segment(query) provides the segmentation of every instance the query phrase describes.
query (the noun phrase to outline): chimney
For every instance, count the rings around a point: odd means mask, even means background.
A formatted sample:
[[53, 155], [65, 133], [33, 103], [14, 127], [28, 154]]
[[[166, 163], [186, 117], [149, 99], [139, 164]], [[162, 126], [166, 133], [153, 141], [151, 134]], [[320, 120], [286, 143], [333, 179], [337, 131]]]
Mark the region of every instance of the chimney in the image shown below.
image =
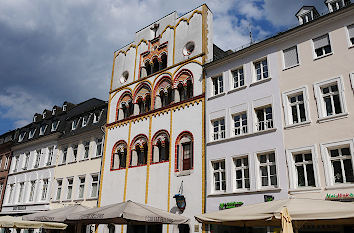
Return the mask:
[[300, 26], [301, 25], [307, 23], [319, 17], [320, 16], [318, 12], [314, 6], [303, 6], [296, 14], [297, 19], [298, 18]]

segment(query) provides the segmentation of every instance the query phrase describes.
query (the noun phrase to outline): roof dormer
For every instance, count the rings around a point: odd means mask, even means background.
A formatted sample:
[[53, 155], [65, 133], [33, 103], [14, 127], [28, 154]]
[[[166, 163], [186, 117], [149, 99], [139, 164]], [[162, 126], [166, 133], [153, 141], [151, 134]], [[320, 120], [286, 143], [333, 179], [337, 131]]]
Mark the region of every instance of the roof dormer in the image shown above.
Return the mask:
[[45, 109], [42, 114], [42, 119], [45, 119], [51, 116], [51, 111], [46, 109]]
[[319, 17], [319, 13], [318, 12], [314, 6], [303, 6], [296, 14], [297, 19], [298, 18], [300, 26], [301, 25], [307, 23]]
[[327, 6], [330, 13], [338, 10], [350, 4], [352, 2], [349, 0], [326, 0], [325, 3]]
[[34, 123], [39, 122], [42, 118], [42, 114], [36, 113], [35, 115], [34, 113], [33, 121]]

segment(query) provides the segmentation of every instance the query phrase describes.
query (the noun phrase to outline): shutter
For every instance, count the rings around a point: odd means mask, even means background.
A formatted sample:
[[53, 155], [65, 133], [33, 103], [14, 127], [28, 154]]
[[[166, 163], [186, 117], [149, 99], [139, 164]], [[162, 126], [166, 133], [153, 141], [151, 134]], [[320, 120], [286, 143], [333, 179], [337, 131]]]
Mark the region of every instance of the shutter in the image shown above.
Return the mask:
[[290, 48], [289, 48], [283, 51], [284, 55], [284, 62], [285, 68], [291, 67], [296, 65], [298, 64], [298, 60], [297, 47], [295, 46]]
[[326, 35], [324, 35], [320, 37], [313, 39], [315, 49], [317, 49], [323, 47], [324, 47], [330, 44], [329, 42], [329, 38], [327, 33]]
[[348, 25], [348, 31], [350, 40], [352, 38], [354, 38], [354, 25], [350, 25], [349, 27]]

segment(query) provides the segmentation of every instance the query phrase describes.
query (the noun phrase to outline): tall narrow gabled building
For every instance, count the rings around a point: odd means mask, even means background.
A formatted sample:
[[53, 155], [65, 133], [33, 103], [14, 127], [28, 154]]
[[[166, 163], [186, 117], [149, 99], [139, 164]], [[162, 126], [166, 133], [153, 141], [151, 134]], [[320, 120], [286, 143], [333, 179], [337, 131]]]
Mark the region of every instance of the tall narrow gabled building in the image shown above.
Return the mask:
[[[99, 202], [100, 206], [131, 200], [189, 217], [191, 221], [189, 225], [174, 227], [168, 225], [149, 227], [148, 231], [163, 232], [190, 231], [196, 232], [201, 231], [201, 227], [194, 219], [194, 215], [204, 212], [205, 199], [204, 190], [204, 105], [204, 97], [205, 87], [202, 65], [213, 57], [212, 20], [212, 13], [205, 4], [179, 17], [176, 12], [170, 14], [136, 32], [136, 37], [135, 41], [114, 53], [112, 76], [109, 98], [105, 149], [102, 172]], [[139, 231], [142, 226], [116, 226], [116, 232]], [[109, 232], [107, 228], [100, 231]]]

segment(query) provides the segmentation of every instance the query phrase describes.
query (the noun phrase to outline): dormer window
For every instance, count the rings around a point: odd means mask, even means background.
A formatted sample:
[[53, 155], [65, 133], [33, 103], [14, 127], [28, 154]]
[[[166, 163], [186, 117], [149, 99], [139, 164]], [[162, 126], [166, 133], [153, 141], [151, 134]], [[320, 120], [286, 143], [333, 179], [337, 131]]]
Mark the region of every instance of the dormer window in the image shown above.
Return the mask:
[[33, 118], [33, 122], [36, 122], [37, 120], [37, 116], [36, 114]]
[[18, 141], [20, 142], [23, 141], [24, 138], [26, 134], [26, 132], [21, 132], [23, 133], [20, 133]]
[[318, 12], [314, 6], [304, 6], [297, 12], [296, 17], [298, 18], [300, 26], [301, 25], [307, 23], [315, 19], [320, 16]]
[[89, 116], [84, 116], [82, 119], [82, 127], [85, 127], [86, 126], [88, 122]]
[[65, 103], [62, 108], [63, 111], [66, 111], [67, 109], [67, 105]]
[[32, 129], [31, 129], [29, 133], [29, 139], [33, 138], [34, 135], [36, 131], [36, 128]]
[[53, 121], [51, 126], [51, 130], [52, 132], [57, 130], [58, 126], [60, 121]]
[[46, 112], [47, 111], [43, 112], [42, 117], [43, 115], [43, 120], [46, 116]]
[[325, 3], [327, 4], [329, 11], [329, 12], [333, 12], [338, 10], [350, 4], [350, 0], [327, 0]]
[[306, 14], [302, 16], [301, 15], [302, 21], [303, 23], [307, 23], [313, 20], [313, 18], [311, 12], [310, 12]]
[[97, 123], [99, 121], [103, 111], [102, 109], [100, 112], [95, 112], [94, 114], [93, 123]]
[[76, 129], [78, 125], [78, 121], [80, 120], [76, 119], [72, 121], [72, 130], [75, 130]]
[[52, 110], [52, 115], [54, 116], [56, 114], [56, 110], [58, 109], [54, 108]]
[[40, 134], [39, 132], [40, 137], [42, 134], [43, 136], [46, 130], [47, 126], [48, 125], [42, 125], [40, 128]]

